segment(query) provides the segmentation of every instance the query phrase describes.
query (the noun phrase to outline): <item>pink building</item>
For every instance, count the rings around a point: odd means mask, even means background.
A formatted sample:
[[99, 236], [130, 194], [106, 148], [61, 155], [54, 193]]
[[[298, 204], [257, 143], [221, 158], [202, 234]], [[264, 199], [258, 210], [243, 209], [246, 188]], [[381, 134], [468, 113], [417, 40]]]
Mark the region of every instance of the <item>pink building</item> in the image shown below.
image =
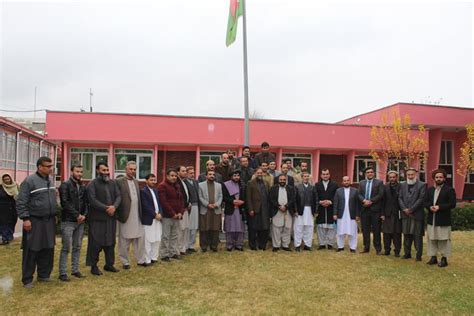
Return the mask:
[[53, 143], [45, 140], [44, 136], [24, 127], [23, 126], [0, 116], [0, 134], [1, 138], [0, 157], [0, 175], [7, 173], [11, 175], [18, 184], [26, 177], [32, 173], [36, 172], [36, 162], [40, 156], [48, 156], [54, 160], [56, 147]]
[[[143, 179], [150, 171], [162, 178], [166, 168], [180, 165], [195, 166], [197, 175], [207, 159], [217, 159], [224, 150], [231, 149], [240, 155], [244, 137], [244, 119], [228, 118], [126, 114], [48, 111], [46, 118], [46, 139], [61, 149], [61, 167], [59, 172], [62, 179], [68, 178], [70, 165], [77, 161], [84, 166], [86, 179], [95, 178], [95, 164], [100, 161], [108, 161], [113, 177], [123, 173], [128, 160], [135, 160], [138, 164], [138, 178]], [[377, 163], [368, 155], [371, 126], [379, 124], [382, 114], [397, 110], [403, 115], [410, 114], [413, 125], [423, 124], [428, 128], [429, 156], [427, 166], [417, 166], [421, 171], [420, 177], [432, 185], [429, 171], [439, 167], [447, 170], [449, 183], [455, 187], [459, 199], [474, 199], [474, 173], [463, 177], [456, 173], [459, 149], [466, 137], [465, 125], [474, 122], [474, 109], [467, 108], [398, 103], [333, 124], [276, 120], [250, 120], [250, 146], [253, 152], [258, 152], [262, 141], [268, 141], [279, 162], [284, 158], [291, 158], [296, 166], [303, 160], [309, 163], [314, 180], [318, 179], [319, 169], [329, 168], [334, 179], [339, 182], [343, 175], [350, 175], [356, 184], [363, 178], [362, 170], [370, 164], [376, 167], [379, 178], [384, 179], [387, 165]], [[403, 169], [398, 163], [390, 167]]]

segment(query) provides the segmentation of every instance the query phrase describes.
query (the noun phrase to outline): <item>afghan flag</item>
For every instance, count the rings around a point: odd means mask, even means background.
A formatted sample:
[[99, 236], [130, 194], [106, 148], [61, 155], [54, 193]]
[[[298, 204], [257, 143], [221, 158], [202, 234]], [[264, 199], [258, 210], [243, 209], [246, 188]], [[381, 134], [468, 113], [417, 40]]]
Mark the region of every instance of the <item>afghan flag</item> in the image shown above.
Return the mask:
[[230, 4], [228, 22], [226, 38], [226, 44], [227, 48], [229, 46], [235, 41], [238, 27], [238, 19], [243, 13], [243, 1], [245, 0], [230, 0]]

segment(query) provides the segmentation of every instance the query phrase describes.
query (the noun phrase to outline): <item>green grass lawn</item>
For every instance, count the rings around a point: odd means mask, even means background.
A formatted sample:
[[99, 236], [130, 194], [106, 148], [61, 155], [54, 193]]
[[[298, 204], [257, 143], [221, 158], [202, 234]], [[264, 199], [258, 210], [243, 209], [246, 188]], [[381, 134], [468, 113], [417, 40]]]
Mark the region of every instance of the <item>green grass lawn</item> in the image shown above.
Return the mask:
[[[7, 292], [0, 292], [0, 315], [35, 314], [171, 314], [387, 314], [474, 314], [474, 232], [453, 232], [453, 254], [446, 269], [426, 265], [427, 256], [423, 256], [423, 263], [393, 257], [377, 256], [373, 253], [367, 254], [328, 251], [296, 252], [289, 253], [256, 252], [247, 250], [243, 252], [196, 253], [179, 262], [161, 263], [145, 269], [132, 264], [132, 269], [113, 274], [105, 272], [101, 277], [94, 277], [84, 265], [86, 244], [81, 259], [81, 271], [88, 276], [84, 279], [74, 279], [67, 283], [59, 282], [57, 268], [60, 241], [56, 250], [55, 268], [52, 275], [54, 282], [38, 284], [31, 290], [23, 289], [21, 282], [21, 253], [19, 240], [7, 246], [0, 247], [0, 279], [13, 278], [13, 288]], [[117, 268], [121, 267], [117, 257]]]

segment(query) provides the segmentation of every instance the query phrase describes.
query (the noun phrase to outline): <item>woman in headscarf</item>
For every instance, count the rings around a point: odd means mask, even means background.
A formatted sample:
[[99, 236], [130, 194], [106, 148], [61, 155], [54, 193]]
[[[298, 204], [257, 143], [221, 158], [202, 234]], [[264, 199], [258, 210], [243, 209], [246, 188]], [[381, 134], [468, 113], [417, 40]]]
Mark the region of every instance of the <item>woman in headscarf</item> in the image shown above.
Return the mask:
[[4, 174], [1, 179], [0, 186], [0, 234], [2, 241], [1, 245], [5, 245], [13, 240], [13, 235], [15, 228], [17, 220], [16, 205], [15, 200], [17, 197], [19, 192], [19, 188], [18, 184], [13, 181], [12, 177], [8, 174]]

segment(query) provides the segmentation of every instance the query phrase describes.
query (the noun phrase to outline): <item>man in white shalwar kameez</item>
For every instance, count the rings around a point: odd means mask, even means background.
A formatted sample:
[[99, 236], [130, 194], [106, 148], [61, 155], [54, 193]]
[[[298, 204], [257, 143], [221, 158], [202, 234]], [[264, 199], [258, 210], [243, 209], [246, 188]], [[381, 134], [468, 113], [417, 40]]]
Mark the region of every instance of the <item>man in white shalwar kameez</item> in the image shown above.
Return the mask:
[[142, 211], [142, 223], [144, 228], [145, 236], [144, 247], [145, 245], [145, 264], [153, 264], [157, 262], [158, 258], [162, 232], [161, 215], [161, 207], [159, 203], [159, 199], [158, 192], [156, 188], [157, 179], [155, 175], [151, 174], [146, 176], [146, 185], [140, 192]]
[[345, 237], [347, 236], [349, 240], [349, 247], [351, 252], [356, 252], [357, 244], [357, 225], [356, 221], [359, 221], [359, 203], [356, 189], [350, 186], [351, 182], [349, 176], [344, 176], [342, 180], [342, 187], [337, 189], [334, 200], [334, 219], [337, 220], [337, 247], [338, 245], [337, 253], [344, 250]]

